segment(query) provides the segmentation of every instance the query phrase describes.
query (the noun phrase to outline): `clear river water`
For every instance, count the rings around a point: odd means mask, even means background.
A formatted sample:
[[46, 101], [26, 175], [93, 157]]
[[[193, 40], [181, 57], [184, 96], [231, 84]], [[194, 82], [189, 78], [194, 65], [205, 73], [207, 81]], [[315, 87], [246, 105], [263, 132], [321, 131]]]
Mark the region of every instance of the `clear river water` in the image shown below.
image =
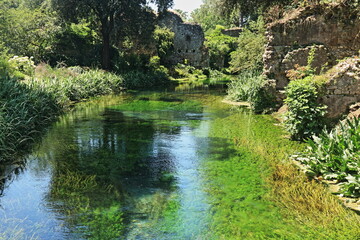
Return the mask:
[[[226, 156], [229, 144], [224, 140], [209, 137], [209, 128], [213, 120], [231, 114], [227, 111], [210, 109], [202, 106], [203, 102], [220, 101], [221, 98], [202, 94], [150, 94], [146, 96], [123, 95], [103, 97], [88, 103], [79, 104], [74, 111], [63, 116], [48, 130], [46, 134], [36, 145], [32, 153], [10, 165], [1, 166], [0, 217], [0, 236], [5, 239], [194, 239], [210, 239], [209, 227], [211, 220], [211, 207], [205, 187], [206, 183], [202, 166], [212, 153], [211, 146], [216, 145], [220, 155]], [[146, 107], [137, 111], [138, 106], [129, 107], [134, 102]], [[153, 100], [161, 105], [157, 106], [145, 105]], [[178, 107], [190, 99], [191, 104]], [[127, 103], [128, 108], [115, 108]]]

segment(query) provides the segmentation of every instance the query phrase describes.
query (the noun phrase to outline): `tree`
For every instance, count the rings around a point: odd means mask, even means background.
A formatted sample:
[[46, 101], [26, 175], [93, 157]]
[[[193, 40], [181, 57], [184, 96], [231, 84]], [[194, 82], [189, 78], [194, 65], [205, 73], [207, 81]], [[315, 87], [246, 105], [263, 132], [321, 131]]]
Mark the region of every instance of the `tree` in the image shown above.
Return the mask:
[[27, 5], [27, 1], [13, 1], [8, 0], [0, 2], [0, 49], [5, 48], [13, 55], [17, 55], [30, 56], [34, 57], [36, 61], [40, 61], [45, 60], [44, 57], [51, 49], [51, 45], [55, 40], [55, 36], [60, 30], [59, 26], [56, 25], [57, 19], [55, 15], [48, 11], [46, 7], [37, 6], [33, 5], [34, 8], [30, 9]]
[[[217, 0], [218, 3], [220, 8], [221, 8], [224, 13], [228, 14], [232, 13], [233, 10], [236, 9], [240, 12], [240, 18], [248, 17], [254, 14], [264, 11], [264, 10], [272, 5], [277, 4], [285, 4], [291, 1], [289, 0], [250, 0], [252, 1], [246, 0]], [[240, 24], [243, 20], [241, 18], [240, 22]]]
[[230, 70], [234, 73], [239, 73], [246, 70], [251, 71], [261, 71], [263, 66], [263, 59], [264, 47], [266, 42], [265, 33], [265, 25], [262, 17], [258, 17], [257, 21], [250, 21], [247, 27], [245, 27], [243, 31], [240, 35], [238, 41], [238, 45], [237, 50], [231, 53]]
[[204, 32], [206, 32], [210, 30], [215, 29], [216, 26], [219, 25], [227, 27], [231, 27], [234, 25], [232, 19], [227, 17], [223, 15], [219, 8], [218, 3], [219, 0], [203, 0], [203, 4], [198, 8], [194, 10], [191, 14], [191, 21], [200, 24], [204, 30]]
[[101, 61], [103, 69], [110, 69], [111, 59], [111, 38], [115, 33], [123, 28], [125, 24], [131, 26], [131, 21], [139, 15], [146, 7], [147, 2], [151, 2], [157, 5], [158, 9], [160, 12], [164, 11], [172, 5], [173, 0], [130, 0], [132, 1], [124, 0], [52, 0], [53, 5], [54, 7], [64, 19], [75, 22], [85, 18], [91, 21], [96, 21], [102, 41], [102, 54]]

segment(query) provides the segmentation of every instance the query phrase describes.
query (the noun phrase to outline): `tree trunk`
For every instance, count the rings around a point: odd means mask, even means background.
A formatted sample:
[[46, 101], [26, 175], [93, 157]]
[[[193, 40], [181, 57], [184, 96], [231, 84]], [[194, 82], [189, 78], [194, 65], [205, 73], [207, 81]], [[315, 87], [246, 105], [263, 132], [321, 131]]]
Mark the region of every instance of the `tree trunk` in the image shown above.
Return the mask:
[[239, 26], [240, 28], [244, 27], [244, 15], [242, 11], [240, 11], [239, 18]]
[[102, 47], [102, 53], [101, 60], [102, 68], [105, 70], [110, 70], [111, 66], [111, 62], [110, 47], [110, 32], [105, 29], [103, 29], [102, 32], [102, 42], [103, 40]]

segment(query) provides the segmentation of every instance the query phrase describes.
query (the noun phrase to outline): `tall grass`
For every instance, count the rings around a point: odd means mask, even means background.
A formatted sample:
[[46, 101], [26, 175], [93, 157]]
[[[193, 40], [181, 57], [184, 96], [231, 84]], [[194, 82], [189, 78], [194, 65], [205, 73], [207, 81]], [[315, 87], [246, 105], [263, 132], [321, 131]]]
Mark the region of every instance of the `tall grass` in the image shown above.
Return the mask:
[[35, 136], [73, 103], [89, 98], [101, 95], [120, 92], [123, 88], [123, 78], [117, 75], [99, 70], [92, 70], [86, 71], [76, 68], [75, 69], [45, 70], [36, 76], [25, 80], [19, 80], [11, 77], [6, 74], [0, 76], [0, 162], [9, 160], [17, 155], [20, 149], [24, 150], [31, 145]]
[[252, 108], [255, 112], [260, 113], [269, 109], [273, 108], [275, 104], [275, 96], [270, 93], [267, 89], [267, 82], [264, 77], [260, 72], [254, 71], [244, 71], [237, 77], [239, 78], [234, 79], [230, 82], [227, 94], [228, 94], [227, 98], [233, 101], [245, 101], [250, 103]]

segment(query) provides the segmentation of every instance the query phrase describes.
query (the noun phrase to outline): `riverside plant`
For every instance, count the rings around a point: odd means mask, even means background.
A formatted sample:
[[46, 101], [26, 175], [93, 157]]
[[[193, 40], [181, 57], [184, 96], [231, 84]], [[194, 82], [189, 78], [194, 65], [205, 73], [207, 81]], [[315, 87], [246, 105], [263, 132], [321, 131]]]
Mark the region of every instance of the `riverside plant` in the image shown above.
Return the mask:
[[271, 93], [266, 90], [266, 81], [264, 77], [260, 72], [256, 71], [243, 71], [236, 80], [234, 79], [229, 83], [229, 87], [227, 92], [228, 96], [227, 98], [233, 101], [245, 101], [250, 103], [252, 110], [256, 113], [262, 113], [270, 110], [274, 107], [275, 103], [275, 97]]
[[25, 149], [33, 143], [36, 136], [58, 116], [63, 112], [70, 107], [73, 102], [78, 102], [92, 97], [119, 92], [123, 89], [123, 77], [100, 70], [79, 71], [78, 67], [73, 69], [60, 69], [45, 73], [43, 76], [28, 77], [24, 80], [20, 80], [13, 76], [6, 74], [0, 76], [0, 152], [1, 150], [0, 162], [7, 160], [18, 154], [18, 149]]
[[350, 120], [348, 119], [341, 123], [331, 131], [323, 130], [319, 136], [313, 136], [311, 140], [306, 140], [309, 145], [307, 149], [302, 153], [298, 155], [294, 155], [293, 158], [305, 165], [307, 169], [318, 175], [322, 175], [325, 180], [336, 180], [341, 186], [341, 192], [344, 196], [353, 197], [360, 197], [360, 118], [355, 118]]

